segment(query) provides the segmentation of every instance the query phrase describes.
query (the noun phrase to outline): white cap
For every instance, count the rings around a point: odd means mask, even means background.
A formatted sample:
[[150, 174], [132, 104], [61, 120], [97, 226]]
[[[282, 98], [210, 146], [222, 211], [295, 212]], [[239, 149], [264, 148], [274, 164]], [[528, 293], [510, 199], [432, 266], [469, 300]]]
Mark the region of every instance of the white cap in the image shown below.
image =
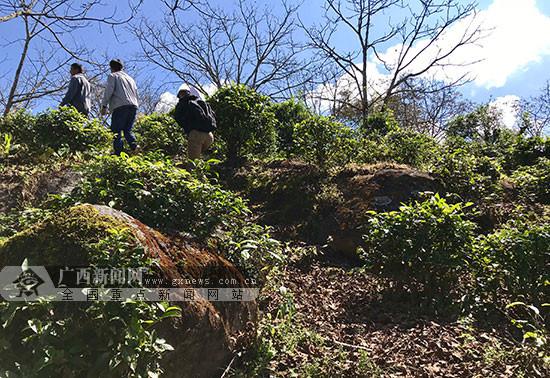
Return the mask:
[[184, 83], [179, 87], [178, 92], [178, 93], [183, 90], [190, 91], [191, 91], [191, 89], [189, 85], [185, 83]]

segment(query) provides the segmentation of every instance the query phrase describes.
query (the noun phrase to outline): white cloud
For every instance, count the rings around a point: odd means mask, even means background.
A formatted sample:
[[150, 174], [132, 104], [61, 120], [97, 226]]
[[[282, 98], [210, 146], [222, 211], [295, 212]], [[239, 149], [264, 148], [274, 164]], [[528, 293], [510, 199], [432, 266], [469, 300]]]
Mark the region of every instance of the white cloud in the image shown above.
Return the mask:
[[[485, 37], [473, 44], [462, 46], [453, 53], [447, 62], [452, 65], [443, 69], [435, 68], [428, 73], [434, 76], [438, 79], [446, 81], [454, 81], [469, 71], [476, 85], [487, 89], [504, 86], [512, 74], [527, 69], [529, 64], [541, 61], [545, 56], [550, 55], [550, 17], [544, 15], [537, 7], [535, 0], [494, 0], [488, 8], [478, 13], [476, 23], [480, 23], [485, 32]], [[439, 44], [433, 46], [414, 63], [412, 69], [425, 67], [430, 58], [437, 54], [438, 49], [447, 46], [451, 46], [458, 41], [468, 27], [472, 27], [473, 18], [467, 18], [456, 24], [443, 35]], [[389, 48], [382, 56], [389, 61], [395, 61], [400, 45]], [[414, 56], [414, 52], [418, 51], [426, 45], [427, 41], [419, 41], [410, 56]], [[479, 61], [466, 67], [459, 65]]]
[[[171, 111], [175, 107], [178, 102], [177, 95], [170, 92], [164, 92], [160, 97], [160, 99], [154, 110], [157, 113], [167, 113]], [[208, 95], [212, 95], [218, 88], [213, 84], [208, 84], [203, 86], [203, 89]], [[200, 98], [204, 98], [204, 96], [194, 87], [190, 85], [191, 93]], [[185, 85], [183, 84], [179, 87], [177, 92]]]
[[488, 105], [500, 112], [502, 121], [505, 126], [510, 129], [515, 129], [519, 110], [520, 97], [513, 95], [509, 95], [503, 96], [497, 98]]
[[169, 92], [163, 92], [165, 93], [161, 94], [160, 99], [156, 106], [154, 111], [157, 113], [168, 113], [174, 108], [178, 101], [177, 96]]

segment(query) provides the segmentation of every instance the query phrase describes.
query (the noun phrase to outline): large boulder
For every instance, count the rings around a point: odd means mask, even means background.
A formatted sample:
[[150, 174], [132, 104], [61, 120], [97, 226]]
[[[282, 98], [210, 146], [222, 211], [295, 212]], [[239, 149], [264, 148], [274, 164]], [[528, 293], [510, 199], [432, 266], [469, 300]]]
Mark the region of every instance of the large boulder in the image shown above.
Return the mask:
[[[95, 262], [93, 254], [102, 241], [117, 231], [131, 233], [133, 242], [141, 248], [131, 250], [141, 252], [144, 262], [148, 258], [157, 261], [155, 271], [158, 276], [171, 281], [175, 279], [209, 279], [213, 284], [222, 279], [232, 282], [232, 287], [246, 287], [245, 279], [231, 263], [211, 251], [183, 238], [173, 240], [152, 229], [129, 215], [105, 206], [82, 204], [61, 213], [10, 238], [0, 246], [0, 266], [20, 265], [26, 257], [31, 265], [61, 266], [86, 265]], [[173, 295], [169, 298], [182, 309], [182, 316], [165, 320], [159, 324], [157, 331], [175, 350], [167, 353], [161, 361], [167, 376], [182, 377], [219, 377], [231, 359], [238, 335], [242, 333], [251, 325], [255, 325], [257, 309], [255, 302], [211, 302], [200, 296], [193, 301], [175, 301], [180, 298]]]
[[331, 234], [332, 241], [331, 245], [333, 249], [355, 256], [355, 250], [361, 243], [361, 237], [364, 230], [366, 211], [393, 211], [398, 210], [402, 203], [407, 203], [414, 200], [418, 200], [423, 192], [442, 193], [443, 187], [440, 182], [428, 174], [417, 171], [405, 165], [389, 164], [373, 165], [353, 166], [343, 170], [336, 176], [334, 180], [342, 197], [340, 202], [335, 209]]

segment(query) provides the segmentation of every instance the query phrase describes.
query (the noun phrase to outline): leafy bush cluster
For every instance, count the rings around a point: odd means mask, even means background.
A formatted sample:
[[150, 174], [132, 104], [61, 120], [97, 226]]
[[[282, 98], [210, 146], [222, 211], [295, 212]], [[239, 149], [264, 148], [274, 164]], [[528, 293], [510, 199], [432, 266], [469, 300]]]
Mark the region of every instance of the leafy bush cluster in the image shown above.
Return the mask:
[[183, 131], [171, 116], [166, 114], [151, 114], [153, 115], [142, 116], [137, 119], [134, 129], [142, 151], [149, 152], [157, 151], [169, 155], [185, 154], [186, 144], [186, 139]]
[[34, 116], [23, 111], [11, 113], [4, 117], [0, 118], [0, 133], [11, 135], [14, 139], [11, 143], [25, 146], [30, 153], [42, 153], [49, 149], [56, 151], [67, 149], [72, 152], [79, 151], [95, 151], [107, 148], [112, 138], [111, 133], [95, 119], [90, 120], [71, 107], [61, 107], [63, 108], [48, 111]]
[[355, 146], [354, 133], [350, 128], [323, 116], [312, 116], [307, 119], [295, 125], [294, 130], [295, 137], [294, 142], [295, 146], [294, 150], [296, 155], [307, 162], [314, 163], [321, 167], [325, 167], [328, 165], [343, 165], [350, 162]]
[[410, 205], [404, 205], [397, 211], [378, 213], [371, 211], [364, 229], [368, 231], [364, 237], [365, 246], [362, 255], [367, 265], [372, 269], [403, 283], [415, 283], [424, 285], [426, 289], [447, 292], [454, 286], [468, 265], [471, 251], [475, 226], [471, 221], [465, 219], [464, 208], [472, 204], [449, 204], [446, 200], [436, 195], [425, 202], [416, 202]]
[[364, 230], [364, 246], [361, 256], [369, 268], [406, 285], [416, 284], [428, 289], [429, 295], [451, 295], [458, 287], [467, 290], [470, 300], [480, 302], [484, 306], [504, 308], [506, 301], [523, 300], [540, 306], [548, 298], [550, 250], [550, 230], [547, 220], [540, 223], [523, 220], [515, 220], [487, 235], [475, 235], [475, 223], [467, 219], [464, 209], [472, 204], [451, 204], [437, 195], [425, 201], [402, 206], [399, 211], [367, 214]]
[[243, 85], [231, 85], [219, 89], [213, 96], [209, 98], [209, 102], [216, 115], [218, 129], [217, 133], [223, 140], [227, 158], [232, 163], [238, 162], [250, 156], [268, 156], [275, 151], [277, 135], [276, 128], [276, 119], [271, 107], [271, 103], [268, 98]]
[[248, 211], [242, 198], [222, 189], [219, 185], [198, 177], [187, 170], [177, 167], [168, 159], [158, 160], [159, 156], [146, 156], [123, 157], [109, 156], [101, 157], [86, 165], [84, 172], [84, 180], [71, 196], [76, 201], [108, 205], [126, 212], [150, 226], [164, 230], [174, 230], [192, 233], [202, 237], [211, 235], [217, 227], [232, 224]]

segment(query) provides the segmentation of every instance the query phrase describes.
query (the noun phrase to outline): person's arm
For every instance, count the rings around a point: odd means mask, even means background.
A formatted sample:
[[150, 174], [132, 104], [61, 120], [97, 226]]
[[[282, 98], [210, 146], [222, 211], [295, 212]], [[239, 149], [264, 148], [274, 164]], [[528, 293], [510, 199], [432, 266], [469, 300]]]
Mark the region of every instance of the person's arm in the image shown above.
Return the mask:
[[70, 104], [71, 102], [78, 92], [78, 81], [76, 78], [72, 77], [69, 84], [67, 92], [63, 98], [60, 104], [60, 106], [64, 106]]
[[115, 86], [115, 78], [113, 75], [109, 75], [108, 78], [107, 83], [104, 94], [103, 99], [101, 103], [101, 109], [102, 114], [105, 114], [108, 105], [114, 92]]

